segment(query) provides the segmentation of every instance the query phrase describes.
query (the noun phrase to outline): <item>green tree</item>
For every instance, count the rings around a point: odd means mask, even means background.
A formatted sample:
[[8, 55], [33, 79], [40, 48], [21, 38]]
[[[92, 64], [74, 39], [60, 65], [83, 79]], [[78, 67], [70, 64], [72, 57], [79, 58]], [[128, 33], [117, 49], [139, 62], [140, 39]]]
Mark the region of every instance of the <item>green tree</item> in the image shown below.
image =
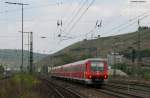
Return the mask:
[[92, 58], [92, 55], [90, 54], [84, 54], [80, 56], [80, 59], [83, 60], [88, 58]]
[[75, 61], [75, 58], [70, 54], [65, 54], [62, 56], [62, 60], [63, 64], [65, 64], [70, 63]]
[[1, 64], [0, 66], [0, 73], [1, 75], [4, 71], [4, 68]]

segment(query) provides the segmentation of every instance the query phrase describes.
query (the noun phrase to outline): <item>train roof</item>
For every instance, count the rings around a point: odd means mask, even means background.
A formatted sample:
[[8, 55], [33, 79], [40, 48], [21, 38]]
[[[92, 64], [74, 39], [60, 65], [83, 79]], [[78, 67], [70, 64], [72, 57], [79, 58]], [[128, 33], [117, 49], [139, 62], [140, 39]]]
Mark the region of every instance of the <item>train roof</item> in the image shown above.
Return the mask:
[[107, 61], [107, 59], [97, 58], [89, 58], [84, 60], [83, 60], [71, 63], [62, 65], [61, 66], [57, 66], [57, 68], [59, 68], [63, 66], [63, 67], [67, 67], [71, 65], [75, 65], [87, 63], [85, 62], [89, 61]]
[[84, 63], [88, 61], [106, 61], [107, 59], [95, 58], [90, 58], [83, 60], [72, 63], [69, 64], [80, 64]]
[[106, 61], [108, 59], [96, 58], [89, 58], [85, 60], [96, 61]]

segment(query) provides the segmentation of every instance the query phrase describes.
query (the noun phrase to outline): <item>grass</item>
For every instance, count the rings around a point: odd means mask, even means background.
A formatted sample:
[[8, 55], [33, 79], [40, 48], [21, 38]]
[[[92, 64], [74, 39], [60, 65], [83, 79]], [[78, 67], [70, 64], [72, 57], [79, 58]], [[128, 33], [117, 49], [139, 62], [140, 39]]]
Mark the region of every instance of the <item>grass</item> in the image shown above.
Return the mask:
[[3, 78], [2, 74], [0, 74], [0, 80]]
[[37, 89], [35, 89], [37, 85], [38, 85], [42, 82], [35, 77], [35, 76], [27, 74], [18, 74], [16, 75], [15, 75], [11, 78], [10, 79], [2, 80], [0, 82], [1, 87], [0, 92], [0, 98], [43, 98], [38, 96], [40, 96], [38, 91], [35, 90]]
[[16, 75], [12, 78], [12, 82], [13, 81], [18, 84], [23, 84], [27, 87], [30, 88], [39, 83], [41, 82], [35, 77], [31, 75], [27, 74], [18, 74]]

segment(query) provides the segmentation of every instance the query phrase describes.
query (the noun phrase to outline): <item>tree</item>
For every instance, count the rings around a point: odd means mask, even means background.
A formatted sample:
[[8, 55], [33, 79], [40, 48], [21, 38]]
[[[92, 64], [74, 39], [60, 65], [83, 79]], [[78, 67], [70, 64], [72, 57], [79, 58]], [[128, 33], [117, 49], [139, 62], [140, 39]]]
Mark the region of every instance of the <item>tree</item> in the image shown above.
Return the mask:
[[135, 61], [136, 55], [135, 57], [136, 53], [136, 50], [134, 49], [132, 49], [132, 58], [131, 56], [132, 60], [132, 63], [136, 62]]
[[80, 56], [80, 58], [81, 60], [89, 58], [92, 58], [92, 55], [90, 54], [84, 54]]
[[63, 64], [65, 64], [70, 63], [75, 61], [75, 58], [70, 54], [64, 54], [62, 58]]
[[1, 75], [4, 71], [4, 68], [1, 64], [0, 66], [0, 73]]
[[145, 26], [140, 26], [138, 29], [138, 31], [143, 31], [141, 30], [149, 29], [149, 27]]

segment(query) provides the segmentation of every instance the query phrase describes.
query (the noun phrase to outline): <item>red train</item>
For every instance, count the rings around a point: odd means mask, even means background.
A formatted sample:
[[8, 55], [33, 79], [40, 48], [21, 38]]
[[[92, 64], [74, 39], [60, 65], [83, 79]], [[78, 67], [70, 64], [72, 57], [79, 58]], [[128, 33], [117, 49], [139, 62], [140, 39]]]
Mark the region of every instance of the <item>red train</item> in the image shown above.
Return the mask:
[[102, 84], [104, 80], [106, 80], [108, 77], [108, 68], [107, 61], [103, 59], [95, 58], [90, 58], [92, 59], [88, 59], [72, 63], [60, 66], [54, 67], [51, 69], [51, 73], [52, 77], [62, 78], [65, 79], [81, 82], [87, 84]]

